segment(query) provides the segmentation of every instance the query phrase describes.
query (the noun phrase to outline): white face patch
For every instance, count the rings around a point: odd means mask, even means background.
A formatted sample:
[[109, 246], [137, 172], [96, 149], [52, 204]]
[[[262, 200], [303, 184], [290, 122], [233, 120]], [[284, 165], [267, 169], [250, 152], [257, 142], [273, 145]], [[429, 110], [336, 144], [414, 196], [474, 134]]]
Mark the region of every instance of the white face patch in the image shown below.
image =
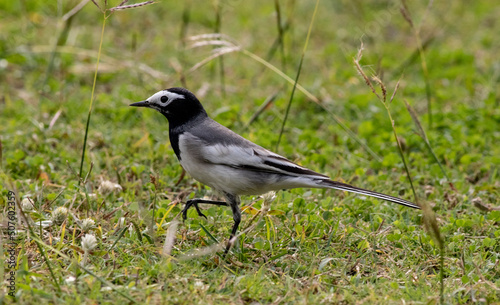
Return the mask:
[[[180, 94], [174, 93], [167, 90], [163, 90], [154, 94], [146, 100], [154, 107], [154, 108], [159, 109], [160, 107], [164, 107], [166, 106], [173, 101], [179, 99], [185, 99], [185, 96]], [[169, 99], [167, 101], [164, 96], [165, 96]], [[162, 102], [162, 98], [163, 96], [163, 100]]]

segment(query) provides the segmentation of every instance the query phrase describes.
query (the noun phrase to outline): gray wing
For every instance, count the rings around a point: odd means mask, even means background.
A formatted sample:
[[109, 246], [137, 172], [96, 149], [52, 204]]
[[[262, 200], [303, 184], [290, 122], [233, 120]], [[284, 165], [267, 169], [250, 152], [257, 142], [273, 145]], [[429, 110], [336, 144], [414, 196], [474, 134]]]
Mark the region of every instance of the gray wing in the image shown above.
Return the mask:
[[246, 139], [235, 133], [229, 129], [210, 119], [209, 124], [200, 124], [188, 131], [189, 133], [203, 141], [204, 145], [199, 145], [199, 156], [203, 156], [206, 162], [221, 165], [253, 171], [282, 175], [293, 176], [305, 176], [309, 178], [319, 178], [323, 179], [328, 177], [301, 166]]

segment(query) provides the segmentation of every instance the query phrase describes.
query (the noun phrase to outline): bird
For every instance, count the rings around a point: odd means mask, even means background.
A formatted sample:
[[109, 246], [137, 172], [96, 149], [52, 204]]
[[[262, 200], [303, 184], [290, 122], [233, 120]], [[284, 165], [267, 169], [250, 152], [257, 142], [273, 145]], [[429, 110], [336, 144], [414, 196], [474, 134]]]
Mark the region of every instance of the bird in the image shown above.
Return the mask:
[[206, 217], [199, 208], [199, 204], [206, 204], [220, 206], [226, 206], [231, 209], [234, 222], [226, 248], [224, 256], [228, 253], [241, 221], [240, 195], [257, 195], [284, 189], [303, 188], [320, 188], [340, 190], [373, 197], [416, 209], [421, 209], [417, 204], [397, 197], [357, 187], [344, 183], [332, 180], [327, 176], [299, 165], [242, 137], [228, 128], [211, 119], [197, 97], [186, 88], [174, 87], [157, 92], [145, 100], [130, 104], [130, 106], [151, 108], [158, 111], [165, 116], [169, 123], [169, 139], [174, 152], [184, 170], [194, 179], [210, 187], [223, 195], [225, 201], [208, 200], [197, 198], [188, 200], [181, 212], [185, 221], [188, 209], [194, 207], [200, 217]]

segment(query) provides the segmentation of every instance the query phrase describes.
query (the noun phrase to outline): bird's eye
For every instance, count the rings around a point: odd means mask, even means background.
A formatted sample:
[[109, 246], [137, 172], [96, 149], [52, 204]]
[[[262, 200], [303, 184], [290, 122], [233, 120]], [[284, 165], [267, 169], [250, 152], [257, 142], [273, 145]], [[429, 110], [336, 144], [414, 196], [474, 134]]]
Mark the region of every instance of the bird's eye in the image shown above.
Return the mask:
[[168, 97], [166, 96], [162, 96], [161, 98], [161, 102], [164, 103], [166, 103], [168, 101]]

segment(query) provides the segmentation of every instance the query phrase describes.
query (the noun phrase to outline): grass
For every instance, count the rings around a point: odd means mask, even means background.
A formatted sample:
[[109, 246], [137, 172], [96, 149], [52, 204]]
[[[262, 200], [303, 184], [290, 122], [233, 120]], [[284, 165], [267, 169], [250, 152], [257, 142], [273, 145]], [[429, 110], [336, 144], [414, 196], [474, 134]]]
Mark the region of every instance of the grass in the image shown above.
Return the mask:
[[[192, 1], [193, 7], [164, 2], [114, 13], [107, 19], [97, 77], [81, 184], [78, 174], [102, 26], [102, 14], [90, 1], [67, 22], [61, 22], [79, 2], [10, 1], [0, 3], [0, 143], [2, 227], [7, 232], [7, 191], [15, 191], [18, 198], [16, 274], [16, 303], [114, 304], [120, 302], [147, 304], [290, 303], [437, 304], [442, 296], [445, 304], [500, 303], [500, 220], [499, 201], [500, 135], [498, 43], [498, 8], [490, 1], [476, 1], [465, 6], [458, 3], [405, 3], [415, 29], [400, 12], [400, 2], [358, 1], [328, 2], [320, 0], [293, 101], [278, 152], [303, 165], [352, 184], [412, 200], [413, 196], [393, 134], [397, 136], [418, 197], [431, 207], [444, 242], [443, 266], [437, 242], [425, 231], [422, 213], [373, 199], [328, 190], [298, 189], [278, 192], [270, 206], [260, 197], [245, 197], [241, 235], [225, 261], [216, 242], [226, 243], [232, 223], [230, 209], [211, 207], [204, 210], [207, 220], [190, 211], [186, 223], [177, 222], [183, 202], [196, 196], [214, 197], [212, 191], [183, 174], [168, 141], [168, 122], [156, 112], [131, 109], [127, 104], [144, 99], [158, 90], [183, 84], [198, 95], [213, 118], [263, 147], [275, 148], [293, 86], [277, 73], [287, 64], [287, 80], [296, 75], [315, 1], [220, 1], [216, 3]], [[237, 40], [243, 51], [224, 53], [223, 74], [216, 55], [204, 65], [195, 66], [221, 49], [216, 46], [189, 48], [189, 37], [213, 32], [218, 21], [220, 33]], [[373, 73], [391, 92], [404, 72], [389, 112], [365, 84], [352, 61], [363, 39], [363, 59], [358, 63], [370, 78]], [[81, 245], [86, 234], [94, 234], [99, 244], [91, 250]], [[13, 303], [4, 280], [0, 302]], [[65, 206], [69, 211], [56, 223], [54, 210]], [[20, 212], [28, 197], [35, 208], [23, 210], [30, 227]], [[5, 262], [8, 247], [4, 233], [1, 247]], [[432, 102], [432, 128], [422, 128], [429, 125], [428, 102]], [[2, 273], [5, 280], [12, 270], [3, 262]], [[95, 221], [95, 227], [83, 227], [86, 217]], [[432, 88], [432, 100], [426, 100], [429, 84]], [[274, 47], [280, 56], [267, 56]], [[275, 25], [281, 17], [282, 34]], [[422, 72], [422, 51], [427, 72]], [[440, 291], [441, 270], [444, 290]], [[109, 8], [120, 3], [110, 1]]]
[[[279, 133], [278, 140], [276, 146], [276, 151], [278, 151], [281, 140], [285, 127], [286, 122], [288, 118], [289, 113], [299, 78], [303, 62], [310, 36], [319, 3], [319, 0], [317, 0], [311, 21], [309, 27], [305, 41], [304, 47], [301, 55], [295, 79], [288, 104], [286, 108], [285, 114], [281, 128]], [[276, 7], [276, 13], [278, 16], [280, 15], [279, 4]], [[279, 31], [280, 37], [281, 37], [282, 33], [283, 32]], [[280, 43], [282, 44], [282, 39], [280, 39]], [[284, 62], [283, 65], [284, 68]]]

